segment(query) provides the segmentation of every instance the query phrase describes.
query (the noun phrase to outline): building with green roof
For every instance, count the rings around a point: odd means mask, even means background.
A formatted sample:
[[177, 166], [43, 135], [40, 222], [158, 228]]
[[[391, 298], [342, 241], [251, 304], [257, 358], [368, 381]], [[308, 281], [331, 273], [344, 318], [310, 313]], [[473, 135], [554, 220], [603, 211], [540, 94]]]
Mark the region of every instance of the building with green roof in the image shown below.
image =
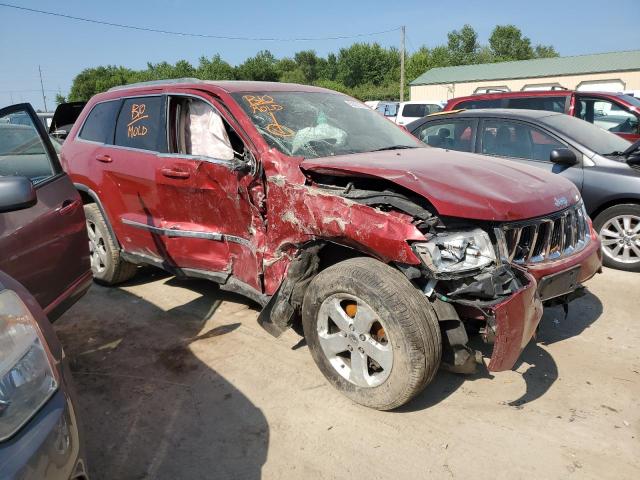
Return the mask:
[[547, 90], [557, 88], [588, 91], [627, 91], [640, 96], [640, 50], [516, 61], [435, 68], [428, 70], [410, 83], [411, 100], [442, 100], [491, 91], [510, 91]]

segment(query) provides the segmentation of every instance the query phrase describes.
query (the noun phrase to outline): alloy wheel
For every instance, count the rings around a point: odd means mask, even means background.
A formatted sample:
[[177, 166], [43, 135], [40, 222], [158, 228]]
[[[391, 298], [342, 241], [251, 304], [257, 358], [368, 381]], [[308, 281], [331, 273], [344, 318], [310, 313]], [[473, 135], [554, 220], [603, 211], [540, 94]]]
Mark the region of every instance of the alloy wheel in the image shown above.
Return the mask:
[[89, 240], [90, 258], [91, 268], [94, 273], [102, 273], [107, 267], [108, 256], [107, 253], [104, 238], [93, 221], [87, 220], [87, 229]]
[[323, 352], [334, 369], [346, 380], [360, 387], [374, 387], [380, 385], [389, 377], [393, 364], [393, 349], [383, 322], [371, 307], [359, 298], [348, 294], [336, 294], [325, 299], [319, 308], [317, 323], [318, 339]]
[[629, 264], [640, 262], [640, 217], [633, 215], [619, 215], [608, 220], [602, 227], [600, 233], [604, 254], [616, 261]]

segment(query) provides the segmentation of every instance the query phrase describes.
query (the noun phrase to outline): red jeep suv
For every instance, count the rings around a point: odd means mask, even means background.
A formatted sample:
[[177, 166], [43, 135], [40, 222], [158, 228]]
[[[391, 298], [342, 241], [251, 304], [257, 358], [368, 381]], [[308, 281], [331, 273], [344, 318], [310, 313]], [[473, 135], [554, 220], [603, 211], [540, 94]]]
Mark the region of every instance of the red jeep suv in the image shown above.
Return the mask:
[[632, 142], [640, 140], [640, 99], [627, 94], [604, 92], [590, 92], [563, 90], [507, 92], [481, 94], [450, 99], [445, 107], [445, 111], [461, 109], [494, 108], [505, 108], [539, 110], [546, 110], [564, 113], [577, 117], [618, 135]]
[[575, 186], [559, 176], [499, 159], [478, 161], [475, 155], [430, 148], [355, 99], [318, 87], [266, 82], [210, 82], [194, 80], [143, 83], [115, 88], [90, 100], [63, 145], [62, 160], [85, 201], [95, 280], [111, 285], [132, 277], [138, 264], [157, 265], [179, 276], [212, 279], [224, 289], [240, 292], [263, 306], [258, 322], [276, 336], [289, 327], [302, 328], [314, 360], [327, 379], [349, 399], [377, 409], [391, 409], [406, 403], [431, 381], [441, 363], [457, 372], [471, 372], [482, 357], [469, 347], [465, 323], [480, 325], [483, 339], [495, 345], [488, 367], [491, 371], [510, 370], [537, 327], [545, 301], [563, 301], [601, 268], [600, 244]]

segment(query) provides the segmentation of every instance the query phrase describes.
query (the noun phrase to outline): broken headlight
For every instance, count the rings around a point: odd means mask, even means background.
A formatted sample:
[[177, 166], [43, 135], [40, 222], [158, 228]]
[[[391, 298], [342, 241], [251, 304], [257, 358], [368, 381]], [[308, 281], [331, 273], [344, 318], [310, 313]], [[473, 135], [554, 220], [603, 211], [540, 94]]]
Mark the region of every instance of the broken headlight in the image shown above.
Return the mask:
[[10, 437], [26, 423], [54, 393], [58, 386], [57, 376], [51, 362], [38, 326], [28, 309], [15, 292], [8, 290], [0, 292], [0, 441]]
[[489, 235], [481, 228], [468, 231], [451, 232], [435, 235], [426, 242], [414, 243], [413, 248], [427, 267], [432, 271], [438, 273], [458, 273], [478, 269], [490, 264], [496, 260], [495, 252]]

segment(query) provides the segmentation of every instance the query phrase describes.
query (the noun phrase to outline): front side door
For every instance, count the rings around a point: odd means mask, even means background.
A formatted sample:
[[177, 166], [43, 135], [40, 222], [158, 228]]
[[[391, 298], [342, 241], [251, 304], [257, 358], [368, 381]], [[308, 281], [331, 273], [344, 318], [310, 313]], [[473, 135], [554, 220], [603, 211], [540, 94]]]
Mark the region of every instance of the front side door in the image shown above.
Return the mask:
[[637, 141], [640, 137], [640, 120], [635, 112], [633, 112], [624, 105], [614, 101], [604, 98], [580, 94], [576, 96], [574, 102], [573, 115], [579, 118], [594, 124], [599, 127], [616, 134], [632, 142]]
[[21, 104], [8, 107], [0, 110], [0, 176], [23, 176], [31, 179], [37, 194], [37, 203], [30, 208], [0, 214], [0, 268], [25, 286], [38, 301], [47, 314], [64, 293], [89, 273], [89, 250], [81, 199], [68, 176], [64, 173], [44, 127], [29, 104]]
[[[497, 118], [483, 119], [480, 125], [477, 137], [478, 153], [506, 158], [543, 169], [553, 173], [562, 175], [574, 183], [581, 192], [583, 183], [582, 154], [552, 134], [533, 125], [523, 122]], [[554, 149], [567, 148], [574, 150], [579, 161], [577, 165], [571, 166], [560, 165], [550, 161], [550, 154]]]
[[243, 163], [246, 150], [245, 144], [238, 133], [230, 125], [231, 119], [220, 113], [225, 110], [214, 99], [188, 95], [170, 95], [168, 112], [169, 153], [158, 155], [156, 172], [158, 199], [162, 206], [162, 223], [166, 252], [179, 268], [204, 272], [208, 276], [233, 276], [256, 290], [261, 291], [260, 276], [261, 257], [258, 251], [263, 228], [259, 210], [255, 207], [251, 191], [255, 178], [237, 167]]

